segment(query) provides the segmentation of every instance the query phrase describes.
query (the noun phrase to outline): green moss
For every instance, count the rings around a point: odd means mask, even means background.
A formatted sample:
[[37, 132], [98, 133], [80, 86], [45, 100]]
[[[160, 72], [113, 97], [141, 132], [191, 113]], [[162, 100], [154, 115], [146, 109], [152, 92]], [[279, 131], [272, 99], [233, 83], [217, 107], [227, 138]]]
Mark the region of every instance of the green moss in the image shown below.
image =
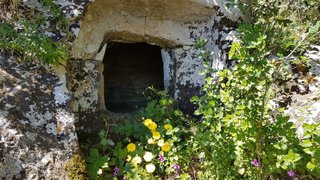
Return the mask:
[[81, 155], [77, 154], [76, 154], [66, 163], [65, 168], [67, 170], [69, 178], [73, 180], [86, 180], [88, 179], [87, 174], [86, 164], [85, 161]]

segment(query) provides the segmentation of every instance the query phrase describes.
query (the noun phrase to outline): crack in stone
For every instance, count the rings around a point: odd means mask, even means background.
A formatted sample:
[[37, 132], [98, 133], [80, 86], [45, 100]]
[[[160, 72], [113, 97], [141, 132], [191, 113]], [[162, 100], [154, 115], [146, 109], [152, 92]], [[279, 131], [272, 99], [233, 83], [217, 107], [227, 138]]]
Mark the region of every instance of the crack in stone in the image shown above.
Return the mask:
[[145, 3], [145, 16], [144, 21], [145, 19], [144, 26], [143, 39], [146, 40], [146, 33], [147, 23], [147, 19], [149, 8], [149, 6], [150, 0], [146, 0]]

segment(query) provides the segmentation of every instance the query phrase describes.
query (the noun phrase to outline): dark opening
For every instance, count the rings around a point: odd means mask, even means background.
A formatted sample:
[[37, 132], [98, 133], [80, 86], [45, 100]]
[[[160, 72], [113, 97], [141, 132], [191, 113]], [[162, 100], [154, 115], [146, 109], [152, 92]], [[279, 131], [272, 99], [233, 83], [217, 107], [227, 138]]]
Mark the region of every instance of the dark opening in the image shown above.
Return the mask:
[[129, 113], [137, 111], [140, 108], [145, 106], [147, 102], [143, 93], [146, 91], [147, 87], [152, 86], [163, 91], [164, 86], [163, 77], [163, 64], [161, 56], [161, 47], [151, 45], [144, 43], [135, 43], [131, 44], [121, 43], [111, 43], [106, 50], [104, 61], [104, 76], [105, 100], [106, 108], [112, 112], [123, 113]]

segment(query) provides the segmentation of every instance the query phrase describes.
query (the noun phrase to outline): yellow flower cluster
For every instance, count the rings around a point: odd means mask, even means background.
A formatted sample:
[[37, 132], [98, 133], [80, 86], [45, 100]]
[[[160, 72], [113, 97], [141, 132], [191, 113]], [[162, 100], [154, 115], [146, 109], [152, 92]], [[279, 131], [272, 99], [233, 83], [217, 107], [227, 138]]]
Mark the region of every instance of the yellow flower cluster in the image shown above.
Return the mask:
[[[162, 156], [162, 160], [159, 161], [163, 162], [164, 160], [164, 155], [163, 155], [165, 152], [169, 152], [171, 148], [171, 142], [169, 141], [165, 141], [163, 137], [161, 137], [161, 131], [157, 131], [158, 126], [153, 120], [149, 119], [145, 119], [144, 121], [144, 125], [149, 129], [152, 135], [152, 137], [148, 139], [148, 144], [157, 144], [160, 151], [161, 156]], [[135, 151], [137, 147], [134, 143], [129, 143], [127, 146], [127, 151], [129, 152], [127, 157], [127, 161], [132, 163], [131, 164], [136, 167], [140, 164], [142, 165], [142, 161], [143, 159], [146, 163], [144, 168], [147, 172], [151, 174], [155, 171], [156, 167], [152, 162], [153, 162], [156, 155], [149, 151], [145, 151], [143, 156], [139, 157], [141, 156], [135, 155], [134, 157], [130, 156], [134, 153], [129, 153]], [[172, 125], [166, 123], [163, 127], [167, 132], [173, 129]]]
[[[144, 125], [148, 127], [150, 130], [152, 134], [152, 138], [154, 139], [149, 139], [148, 142], [149, 144], [153, 144], [157, 142], [154, 142], [158, 140], [158, 146], [162, 148], [160, 149], [164, 152], [166, 152], [170, 151], [170, 146], [172, 145], [168, 142], [164, 142], [163, 138], [162, 140], [161, 137], [161, 133], [156, 130], [157, 126], [157, 124], [150, 119], [146, 119], [145, 121], [144, 119]], [[167, 130], [171, 130], [173, 129], [172, 125], [168, 124], [165, 124], [164, 127]]]
[[161, 135], [157, 130], [156, 132], [157, 124], [150, 119], [146, 119], [144, 122], [145, 126], [147, 126], [150, 130], [152, 134], [152, 137], [156, 140], [160, 139]]

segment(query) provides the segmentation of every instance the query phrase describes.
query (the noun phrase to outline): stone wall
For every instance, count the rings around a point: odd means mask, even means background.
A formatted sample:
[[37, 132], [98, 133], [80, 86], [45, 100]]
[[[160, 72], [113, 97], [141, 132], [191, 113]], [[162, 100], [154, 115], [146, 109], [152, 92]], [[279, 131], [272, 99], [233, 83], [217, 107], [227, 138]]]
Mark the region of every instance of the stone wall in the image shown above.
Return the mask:
[[57, 68], [42, 66], [38, 63], [26, 62], [22, 62], [12, 56], [0, 56], [0, 179], [67, 179], [67, 173], [65, 170], [65, 164], [73, 155], [78, 153], [79, 148], [77, 135], [75, 129], [75, 116], [70, 108], [68, 104], [72, 96], [66, 87], [66, 81], [65, 70], [62, 66]]
[[[105, 50], [110, 42], [135, 43], [144, 42], [162, 47], [162, 54], [164, 67], [164, 82], [165, 88], [177, 101], [181, 110], [187, 113], [192, 114], [195, 108], [190, 102], [190, 98], [195, 95], [199, 95], [200, 89], [204, 82], [204, 76], [199, 76], [198, 73], [203, 67], [203, 62], [196, 57], [199, 53], [195, 43], [198, 38], [203, 39], [207, 39], [207, 49], [214, 52], [210, 58], [214, 67], [221, 70], [226, 64], [228, 47], [231, 41], [234, 37], [235, 22], [240, 15], [235, 12], [227, 11], [222, 1], [207, 1], [203, 0], [193, 1], [189, 0], [169, 1], [157, 1], [139, 0], [135, 1], [123, 0], [119, 1], [111, 0], [97, 0], [89, 6], [83, 18], [78, 36], [73, 45], [72, 54], [73, 58], [78, 60], [78, 62], [89, 60], [101, 63], [104, 56]], [[93, 98], [98, 97], [103, 100], [105, 97], [99, 97], [99, 91], [91, 94]], [[82, 119], [84, 124], [87, 121], [93, 122], [91, 119]], [[90, 107], [96, 106], [98, 109], [100, 104], [94, 104]]]

